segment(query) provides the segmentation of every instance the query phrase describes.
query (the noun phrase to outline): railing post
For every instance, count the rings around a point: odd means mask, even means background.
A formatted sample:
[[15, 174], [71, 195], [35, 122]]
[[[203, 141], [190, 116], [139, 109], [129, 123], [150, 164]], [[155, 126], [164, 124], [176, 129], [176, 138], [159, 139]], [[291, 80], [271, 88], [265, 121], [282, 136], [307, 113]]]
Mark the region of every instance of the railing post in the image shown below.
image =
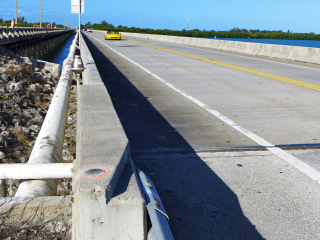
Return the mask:
[[16, 38], [15, 33], [15, 27], [13, 27], [12, 30], [13, 37], [13, 41], [15, 41]]
[[0, 30], [1, 36], [1, 42], [3, 42], [3, 36], [4, 38], [3, 33], [3, 27], [2, 25]]
[[0, 180], [0, 197], [6, 197], [6, 180], [2, 179], [4, 180]]
[[7, 25], [6, 29], [7, 37], [7, 42], [11, 42], [10, 41], [11, 36], [10, 29]]
[[9, 32], [9, 28], [7, 25], [5, 28], [6, 38], [5, 42], [9, 42], [10, 38]]
[[27, 28], [25, 34], [26, 34], [26, 38], [28, 38], [30, 34], [30, 28]]

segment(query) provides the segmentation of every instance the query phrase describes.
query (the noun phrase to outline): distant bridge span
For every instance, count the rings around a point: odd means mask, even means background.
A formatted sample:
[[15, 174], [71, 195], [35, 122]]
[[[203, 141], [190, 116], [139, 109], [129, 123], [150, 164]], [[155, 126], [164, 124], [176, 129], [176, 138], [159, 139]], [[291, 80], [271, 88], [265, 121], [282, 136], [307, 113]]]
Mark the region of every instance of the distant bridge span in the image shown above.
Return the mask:
[[23, 56], [37, 58], [44, 53], [67, 37], [74, 33], [74, 31], [69, 29], [39, 28], [18, 28], [0, 27], [0, 45], [11, 51], [15, 54]]

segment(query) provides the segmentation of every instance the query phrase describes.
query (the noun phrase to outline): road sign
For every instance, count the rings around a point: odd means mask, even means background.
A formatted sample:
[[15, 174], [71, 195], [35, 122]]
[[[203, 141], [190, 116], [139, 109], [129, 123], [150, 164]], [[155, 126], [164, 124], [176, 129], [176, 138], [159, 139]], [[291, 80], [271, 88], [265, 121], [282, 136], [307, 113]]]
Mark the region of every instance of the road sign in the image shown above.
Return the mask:
[[84, 13], [84, 0], [75, 0], [71, 0], [71, 13], [79, 13], [79, 2], [81, 1], [81, 13]]

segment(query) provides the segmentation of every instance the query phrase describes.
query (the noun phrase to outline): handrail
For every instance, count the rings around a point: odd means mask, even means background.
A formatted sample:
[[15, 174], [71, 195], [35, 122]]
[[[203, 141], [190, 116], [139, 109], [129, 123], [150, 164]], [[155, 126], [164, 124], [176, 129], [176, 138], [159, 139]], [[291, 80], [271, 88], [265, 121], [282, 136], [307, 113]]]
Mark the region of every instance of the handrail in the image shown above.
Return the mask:
[[[28, 164], [57, 163], [61, 161], [62, 156], [62, 152], [66, 122], [72, 76], [72, 62], [73, 62], [78, 34], [77, 34], [70, 49], [69, 57], [64, 62], [61, 76], [48, 111], [36, 141], [28, 162]], [[19, 187], [14, 197], [30, 197], [51, 195], [55, 195], [57, 190], [57, 179], [51, 179], [49, 180], [31, 180], [20, 183]]]
[[0, 179], [45, 179], [72, 178], [73, 167], [73, 163], [57, 163], [53, 164], [51, 163], [29, 164], [20, 163], [22, 164], [15, 163], [17, 164], [0, 164]]

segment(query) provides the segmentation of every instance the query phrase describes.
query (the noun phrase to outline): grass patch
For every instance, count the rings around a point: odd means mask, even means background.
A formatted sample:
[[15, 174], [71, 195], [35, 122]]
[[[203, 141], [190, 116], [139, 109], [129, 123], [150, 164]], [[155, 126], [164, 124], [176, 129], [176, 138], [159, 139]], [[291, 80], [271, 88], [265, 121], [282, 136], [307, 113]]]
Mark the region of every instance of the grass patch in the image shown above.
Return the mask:
[[68, 111], [69, 114], [72, 115], [76, 113], [77, 111], [77, 109], [75, 108], [69, 108]]
[[75, 97], [70, 97], [70, 98], [69, 102], [72, 103], [73, 103], [77, 102], [77, 98]]
[[47, 107], [47, 103], [44, 99], [43, 95], [35, 95], [31, 98], [33, 98], [33, 101], [35, 105], [41, 108], [45, 108]]
[[71, 148], [72, 147], [76, 147], [76, 140], [74, 138], [70, 138], [69, 143]]
[[17, 76], [19, 72], [13, 65], [10, 65], [4, 72], [4, 74], [9, 75], [15, 79]]
[[22, 140], [20, 142], [23, 147], [25, 148], [29, 148], [30, 147], [28, 143], [26, 142], [28, 141]]
[[12, 131], [12, 132], [15, 136], [19, 142], [25, 141], [26, 143], [27, 138], [25, 134], [22, 129], [22, 127], [15, 127]]
[[76, 153], [76, 139], [72, 138], [65, 137], [64, 142], [67, 143], [67, 147], [69, 151], [72, 155], [75, 155]]
[[28, 65], [24, 62], [23, 62], [19, 64], [19, 66], [25, 69], [26, 69]]

